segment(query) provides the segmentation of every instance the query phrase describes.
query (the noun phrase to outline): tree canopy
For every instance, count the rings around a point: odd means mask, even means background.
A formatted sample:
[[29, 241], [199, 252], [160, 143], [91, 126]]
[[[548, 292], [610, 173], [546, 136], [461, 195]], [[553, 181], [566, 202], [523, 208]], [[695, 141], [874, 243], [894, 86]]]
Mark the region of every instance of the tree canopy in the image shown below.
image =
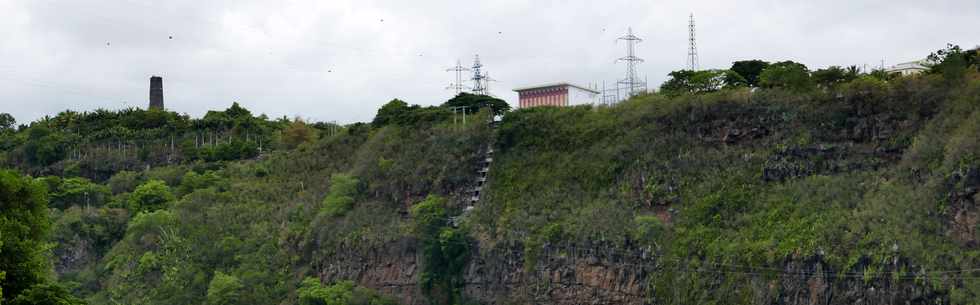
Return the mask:
[[331, 285], [323, 286], [317, 278], [308, 277], [302, 281], [301, 285], [297, 290], [300, 305], [392, 305], [396, 304], [394, 300], [387, 298], [365, 288], [356, 286], [352, 281], [340, 281]]
[[730, 69], [744, 78], [748, 86], [753, 87], [759, 87], [759, 78], [763, 70], [769, 66], [768, 62], [760, 60], [745, 60], [743, 61], [735, 61]]
[[46, 191], [44, 185], [40, 182], [7, 170], [0, 170], [0, 292], [0, 303], [23, 305], [34, 304], [55, 304], [60, 305], [83, 304], [81, 300], [77, 299], [60, 286], [52, 283], [48, 275], [51, 271], [51, 265], [46, 254], [48, 250], [47, 244], [51, 225], [48, 216]]
[[796, 91], [804, 91], [813, 88], [813, 84], [809, 70], [805, 65], [791, 61], [784, 61], [772, 64], [763, 70], [759, 77], [761, 86], [768, 88], [778, 88]]
[[852, 66], [846, 69], [836, 66], [831, 66], [824, 69], [819, 69], [813, 72], [812, 76], [814, 83], [822, 88], [831, 88], [843, 83], [849, 82], [859, 77], [857, 66]]
[[442, 107], [422, 107], [418, 105], [409, 105], [403, 101], [398, 99], [394, 99], [384, 105], [378, 110], [376, 115], [371, 124], [375, 128], [389, 125], [416, 126], [420, 124], [427, 124], [444, 121], [452, 114], [450, 110]]
[[974, 71], [980, 71], [980, 48], [967, 51], [962, 50], [960, 46], [951, 44], [947, 44], [945, 48], [935, 51], [928, 56], [927, 60], [932, 63], [930, 69], [930, 73], [942, 75], [948, 82], [958, 82], [964, 78], [966, 71], [972, 67]]
[[679, 95], [685, 93], [702, 93], [718, 91], [724, 88], [732, 88], [746, 84], [745, 78], [730, 70], [702, 70], [698, 71], [688, 70], [678, 70], [668, 74], [669, 78], [660, 88], [661, 92], [669, 96]]
[[493, 115], [502, 115], [511, 109], [510, 105], [498, 98], [486, 95], [479, 95], [463, 92], [441, 105], [444, 107], [468, 107], [468, 113], [475, 113], [480, 109], [489, 108]]
[[129, 198], [129, 208], [133, 213], [142, 212], [150, 212], [165, 208], [167, 203], [174, 201], [175, 197], [171, 191], [170, 187], [160, 180], [150, 180], [135, 189]]
[[6, 275], [0, 282], [6, 300], [11, 300], [32, 286], [45, 281], [50, 265], [45, 256], [45, 242], [50, 229], [50, 225], [47, 213], [47, 196], [44, 185], [39, 182], [7, 170], [0, 170], [0, 238], [0, 271]]
[[13, 116], [8, 113], [0, 113], [0, 133], [10, 130], [11, 130], [15, 127], [16, 121]]

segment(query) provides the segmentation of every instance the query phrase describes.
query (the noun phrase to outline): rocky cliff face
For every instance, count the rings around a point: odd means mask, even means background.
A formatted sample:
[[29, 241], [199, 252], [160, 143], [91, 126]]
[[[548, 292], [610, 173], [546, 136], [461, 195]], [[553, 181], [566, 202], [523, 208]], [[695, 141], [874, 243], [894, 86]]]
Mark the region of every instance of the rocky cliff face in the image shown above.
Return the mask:
[[363, 286], [377, 290], [383, 294], [397, 298], [401, 304], [426, 304], [418, 284], [419, 262], [417, 245], [415, 239], [404, 239], [378, 247], [373, 247], [366, 249], [361, 249], [350, 247], [338, 247], [336, 253], [328, 258], [322, 259], [323, 263], [315, 267], [322, 281], [327, 283], [342, 280], [352, 280]]
[[[650, 259], [643, 260], [644, 252], [638, 251], [627, 255], [621, 252], [603, 251], [600, 247], [591, 245], [554, 247], [546, 246], [533, 255], [537, 258], [532, 266], [527, 265], [524, 258], [527, 254], [521, 246], [508, 244], [487, 248], [475, 247], [464, 276], [465, 281], [464, 296], [482, 304], [616, 304], [645, 304], [646, 296], [647, 277], [652, 269]], [[380, 291], [396, 298], [403, 304], [427, 304], [418, 286], [418, 258], [414, 240], [403, 240], [367, 250], [344, 250], [324, 261], [329, 263], [318, 266], [320, 278], [325, 282], [341, 280], [354, 280], [360, 284]]]
[[[603, 247], [599, 245], [579, 245], [569, 244], [560, 246], [545, 246], [536, 251], [524, 251], [520, 245], [503, 245], [476, 253], [465, 275], [466, 281], [464, 295], [483, 304], [554, 304], [558, 305], [587, 304], [644, 304], [646, 300], [647, 277], [653, 272], [654, 261], [645, 251], [612, 251], [610, 247]], [[527, 255], [535, 258], [526, 260]]]
[[[670, 300], [657, 300], [648, 281], [671, 264], [657, 261], [645, 250], [624, 251], [615, 250], [607, 245], [579, 245], [545, 246], [533, 253], [525, 251], [518, 243], [475, 248], [464, 276], [466, 285], [462, 292], [466, 298], [481, 304], [540, 304], [563, 305], [596, 304], [627, 304], [632, 305], [670, 303]], [[948, 303], [947, 298], [919, 280], [913, 279], [914, 273], [899, 277], [866, 280], [851, 273], [841, 276], [817, 258], [807, 260], [788, 262], [781, 273], [753, 275], [750, 280], [757, 289], [748, 293], [754, 302], [760, 304], [809, 305], [824, 304], [933, 304], [938, 300], [942, 303]], [[418, 285], [419, 263], [415, 241], [406, 239], [365, 250], [349, 249], [340, 251], [325, 264], [318, 267], [322, 281], [352, 280], [398, 299], [401, 304], [428, 304]], [[724, 277], [726, 273], [718, 270], [704, 269], [689, 270], [707, 276]], [[525, 259], [528, 254], [534, 256], [533, 265], [529, 265]], [[904, 263], [896, 260], [896, 268]]]

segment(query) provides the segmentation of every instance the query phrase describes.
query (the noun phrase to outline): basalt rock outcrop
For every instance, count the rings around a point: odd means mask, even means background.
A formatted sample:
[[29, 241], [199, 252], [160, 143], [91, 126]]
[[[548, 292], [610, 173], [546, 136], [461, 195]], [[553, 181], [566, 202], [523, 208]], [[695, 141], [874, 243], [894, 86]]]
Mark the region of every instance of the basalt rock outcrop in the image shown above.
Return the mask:
[[[661, 261], [645, 249], [618, 250], [606, 244], [566, 245], [547, 245], [530, 252], [517, 243], [474, 248], [464, 275], [465, 283], [462, 293], [466, 299], [479, 304], [539, 304], [562, 305], [597, 304], [625, 304], [632, 305], [669, 303], [669, 300], [658, 299], [650, 282], [654, 277], [663, 276], [663, 271], [677, 266], [669, 261]], [[911, 271], [893, 277], [888, 271], [867, 277], [858, 276], [861, 272], [842, 272], [830, 269], [819, 257], [786, 262], [781, 270], [753, 275], [748, 280], [757, 288], [750, 292], [752, 301], [761, 304], [808, 305], [825, 304], [929, 304], [946, 298], [922, 283], [921, 272]], [[351, 280], [396, 298], [401, 304], [412, 305], [429, 304], [419, 286], [419, 263], [415, 241], [406, 239], [369, 249], [340, 251], [325, 264], [318, 266], [320, 278], [325, 282]], [[708, 267], [685, 270], [721, 280], [728, 274], [746, 274], [745, 270], [728, 270]], [[896, 258], [892, 270], [915, 270], [914, 266]]]

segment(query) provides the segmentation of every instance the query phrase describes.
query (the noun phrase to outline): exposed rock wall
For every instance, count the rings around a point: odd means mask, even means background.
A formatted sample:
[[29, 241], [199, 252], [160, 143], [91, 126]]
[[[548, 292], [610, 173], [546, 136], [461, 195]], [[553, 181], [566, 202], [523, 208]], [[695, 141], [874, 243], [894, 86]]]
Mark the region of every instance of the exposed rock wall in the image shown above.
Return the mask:
[[[592, 304], [644, 304], [646, 297], [647, 276], [651, 274], [653, 262], [649, 258], [645, 259], [642, 251], [617, 252], [597, 245], [578, 245], [546, 246], [533, 253], [526, 253], [520, 245], [505, 245], [476, 253], [467, 269], [464, 295], [483, 304]], [[532, 265], [525, 265], [525, 255], [533, 255]]]
[[[635, 305], [664, 303], [657, 300], [648, 282], [665, 266], [643, 250], [626, 251], [614, 250], [607, 245], [579, 245], [545, 246], [540, 251], [526, 252], [519, 243], [489, 247], [475, 247], [464, 276], [465, 286], [463, 293], [466, 298], [481, 304], [539, 304], [562, 305], [597, 304], [620, 304]], [[795, 305], [838, 304], [947, 304], [948, 297], [931, 289], [927, 285], [910, 278], [897, 279], [883, 278], [867, 281], [861, 278], [839, 276], [818, 259], [786, 263], [782, 274], [776, 277], [761, 275], [752, 278], [749, 287], [755, 287], [751, 293], [755, 303]], [[319, 266], [319, 273], [323, 281], [351, 280], [396, 298], [402, 304], [418, 305], [428, 304], [418, 285], [419, 267], [415, 241], [406, 239], [371, 249], [343, 249]], [[534, 255], [533, 266], [525, 265], [525, 255]], [[701, 275], [723, 277], [723, 273], [705, 272]], [[905, 264], [896, 260], [895, 266]]]
[[352, 280], [362, 285], [398, 299], [401, 304], [427, 304], [422, 296], [418, 283], [419, 261], [417, 254], [417, 242], [413, 239], [404, 239], [378, 247], [373, 247], [366, 249], [351, 247], [338, 247], [335, 254], [328, 258], [322, 259], [320, 265], [316, 267], [322, 282], [333, 282], [341, 280]]
[[[526, 266], [524, 257], [526, 253], [520, 245], [498, 245], [492, 248], [475, 247], [464, 277], [466, 285], [463, 292], [465, 297], [483, 304], [600, 304], [644, 304], [647, 279], [652, 267], [644, 266], [650, 261], [638, 262], [644, 254], [638, 251], [625, 256], [620, 252], [603, 251], [602, 247], [569, 245], [561, 247], [545, 247], [533, 254], [536, 258], [534, 266]], [[364, 286], [372, 288], [397, 298], [403, 304], [426, 304], [418, 285], [419, 262], [414, 240], [402, 240], [381, 247], [364, 250], [351, 249], [341, 250], [318, 266], [320, 277], [324, 282], [343, 280], [353, 280]]]

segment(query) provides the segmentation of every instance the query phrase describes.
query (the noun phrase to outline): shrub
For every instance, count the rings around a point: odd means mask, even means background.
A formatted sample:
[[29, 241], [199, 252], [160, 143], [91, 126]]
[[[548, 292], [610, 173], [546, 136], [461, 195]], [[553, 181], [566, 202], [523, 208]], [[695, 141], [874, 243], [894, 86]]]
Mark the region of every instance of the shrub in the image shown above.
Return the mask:
[[302, 281], [300, 286], [297, 290], [300, 305], [393, 305], [397, 303], [393, 300], [383, 296], [371, 290], [357, 286], [352, 281], [340, 281], [328, 286], [323, 286], [317, 278], [308, 277]]
[[129, 198], [129, 208], [133, 213], [142, 212], [150, 212], [165, 208], [168, 203], [176, 199], [171, 190], [162, 180], [151, 180], [136, 188]]
[[208, 287], [206, 301], [208, 305], [236, 305], [242, 303], [241, 295], [244, 288], [244, 286], [238, 278], [218, 271], [215, 274]]
[[107, 185], [113, 195], [132, 191], [143, 182], [143, 178], [140, 173], [132, 171], [120, 171], [114, 175], [108, 180]]
[[49, 206], [60, 209], [64, 209], [73, 206], [79, 205], [100, 207], [110, 200], [111, 193], [109, 187], [94, 183], [84, 178], [69, 178], [67, 179], [62, 179], [60, 183], [54, 188], [50, 190], [50, 201]]
[[203, 174], [199, 174], [193, 171], [188, 171], [181, 180], [179, 187], [177, 189], [177, 196], [181, 197], [190, 193], [198, 189], [221, 186], [221, 185], [224, 180], [213, 171], [207, 171]]
[[332, 217], [342, 216], [352, 209], [355, 201], [355, 197], [358, 193], [359, 183], [355, 177], [345, 174], [334, 174], [330, 180], [330, 191], [323, 201], [323, 212]]

